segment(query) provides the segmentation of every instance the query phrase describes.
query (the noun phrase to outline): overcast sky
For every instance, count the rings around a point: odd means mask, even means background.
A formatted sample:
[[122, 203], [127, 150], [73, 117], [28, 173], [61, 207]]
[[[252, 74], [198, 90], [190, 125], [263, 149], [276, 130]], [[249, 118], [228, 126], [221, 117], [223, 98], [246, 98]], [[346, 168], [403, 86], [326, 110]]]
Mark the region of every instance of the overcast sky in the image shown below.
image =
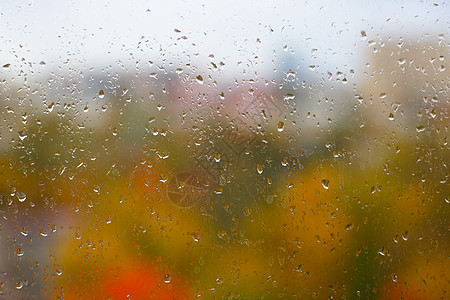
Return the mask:
[[[86, 68], [122, 64], [128, 67], [151, 60], [161, 64], [164, 59], [177, 65], [191, 62], [201, 69], [205, 62], [211, 61], [210, 54], [214, 54], [214, 62], [224, 61], [228, 65], [235, 66], [240, 62], [257, 70], [270, 70], [275, 53], [277, 59], [291, 55], [299, 59], [304, 57], [305, 63], [334, 68], [358, 63], [355, 48], [368, 42], [361, 39], [361, 30], [365, 31], [369, 39], [376, 39], [376, 34], [416, 38], [426, 33], [432, 36], [443, 34], [448, 38], [450, 14], [448, 4], [443, 1], [370, 1], [366, 0], [344, 1], [193, 1], [146, 1], [56, 0], [13, 1], [1, 0], [0, 5], [0, 65], [10, 63], [12, 68], [20, 64], [20, 59], [25, 58], [26, 62], [38, 63], [43, 60], [49, 65], [58, 66], [64, 62], [76, 66], [80, 64]], [[229, 72], [239, 72], [238, 68], [230, 68]]]

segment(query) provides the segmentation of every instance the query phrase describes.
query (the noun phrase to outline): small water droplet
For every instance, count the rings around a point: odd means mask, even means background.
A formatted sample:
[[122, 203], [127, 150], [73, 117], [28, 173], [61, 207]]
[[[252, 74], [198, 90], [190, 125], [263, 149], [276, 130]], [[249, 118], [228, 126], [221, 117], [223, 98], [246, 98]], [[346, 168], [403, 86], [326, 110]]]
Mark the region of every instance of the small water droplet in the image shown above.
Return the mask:
[[391, 112], [388, 117], [389, 120], [393, 121], [394, 120], [394, 116]]
[[17, 192], [16, 194], [18, 198], [18, 199], [20, 202], [24, 202], [26, 199], [26, 194], [22, 192]]
[[363, 39], [363, 40], [367, 38], [367, 35], [365, 31], [363, 30], [361, 30], [361, 39]]
[[203, 77], [200, 75], [199, 74], [196, 78], [196, 80], [199, 84], [203, 84]]
[[165, 274], [164, 277], [164, 282], [166, 283], [170, 283], [171, 281], [171, 276], [169, 274]]
[[284, 95], [284, 100], [291, 100], [295, 99], [295, 94], [288, 93]]
[[263, 166], [259, 164], [257, 164], [257, 170], [258, 174], [262, 174], [263, 170]]
[[27, 134], [22, 131], [19, 131], [18, 133], [20, 140], [24, 141], [23, 140], [27, 137]]
[[62, 271], [59, 267], [59, 265], [56, 269], [56, 273], [58, 276], [62, 275], [63, 272]]
[[420, 125], [416, 127], [416, 131], [418, 132], [422, 132], [427, 128], [425, 126], [421, 125]]
[[408, 231], [405, 230], [402, 234], [402, 239], [405, 241], [409, 240], [408, 239]]
[[101, 89], [99, 92], [99, 98], [104, 98], [104, 94], [105, 95], [103, 90]]
[[16, 248], [16, 254], [19, 258], [20, 257], [24, 255], [24, 252], [20, 249], [22, 248], [18, 248], [17, 250]]
[[25, 231], [24, 227], [20, 227], [20, 232], [23, 236], [27, 236], [28, 234], [29, 233]]
[[321, 182], [323, 187], [326, 189], [330, 188], [329, 187], [329, 180], [327, 179], [323, 179]]
[[278, 132], [282, 132], [284, 129], [284, 123], [280, 121], [278, 124], [277, 128]]

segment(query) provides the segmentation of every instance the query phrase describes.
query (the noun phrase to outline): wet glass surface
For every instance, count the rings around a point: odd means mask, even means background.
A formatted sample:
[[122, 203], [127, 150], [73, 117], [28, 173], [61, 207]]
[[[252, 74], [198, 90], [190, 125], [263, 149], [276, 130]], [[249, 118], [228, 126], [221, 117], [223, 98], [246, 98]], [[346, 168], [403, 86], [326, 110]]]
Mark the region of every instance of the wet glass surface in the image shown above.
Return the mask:
[[448, 298], [449, 158], [449, 7], [447, 2], [355, 1], [222, 2], [180, 1], [161, 3], [149, 1], [3, 1], [0, 5], [0, 299], [441, 299]]

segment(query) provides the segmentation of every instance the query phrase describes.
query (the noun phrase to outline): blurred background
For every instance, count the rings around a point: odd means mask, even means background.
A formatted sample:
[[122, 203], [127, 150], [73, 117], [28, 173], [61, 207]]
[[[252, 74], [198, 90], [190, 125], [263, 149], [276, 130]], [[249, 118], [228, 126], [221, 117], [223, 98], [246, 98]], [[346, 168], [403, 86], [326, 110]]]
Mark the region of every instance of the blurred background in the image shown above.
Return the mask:
[[449, 232], [449, 32], [450, 8], [446, 1], [242, 1], [238, 2], [174, 1], [0, 1], [0, 299], [448, 299]]

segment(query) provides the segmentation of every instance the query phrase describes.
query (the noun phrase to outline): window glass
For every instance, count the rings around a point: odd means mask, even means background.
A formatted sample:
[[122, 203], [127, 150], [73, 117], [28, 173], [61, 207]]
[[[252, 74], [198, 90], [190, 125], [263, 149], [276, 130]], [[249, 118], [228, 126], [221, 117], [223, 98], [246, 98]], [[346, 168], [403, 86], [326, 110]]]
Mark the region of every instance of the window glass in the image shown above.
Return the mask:
[[0, 298], [9, 299], [366, 299], [448, 299], [449, 206], [449, 7], [446, 1], [151, 1], [29, 1], [0, 1]]

